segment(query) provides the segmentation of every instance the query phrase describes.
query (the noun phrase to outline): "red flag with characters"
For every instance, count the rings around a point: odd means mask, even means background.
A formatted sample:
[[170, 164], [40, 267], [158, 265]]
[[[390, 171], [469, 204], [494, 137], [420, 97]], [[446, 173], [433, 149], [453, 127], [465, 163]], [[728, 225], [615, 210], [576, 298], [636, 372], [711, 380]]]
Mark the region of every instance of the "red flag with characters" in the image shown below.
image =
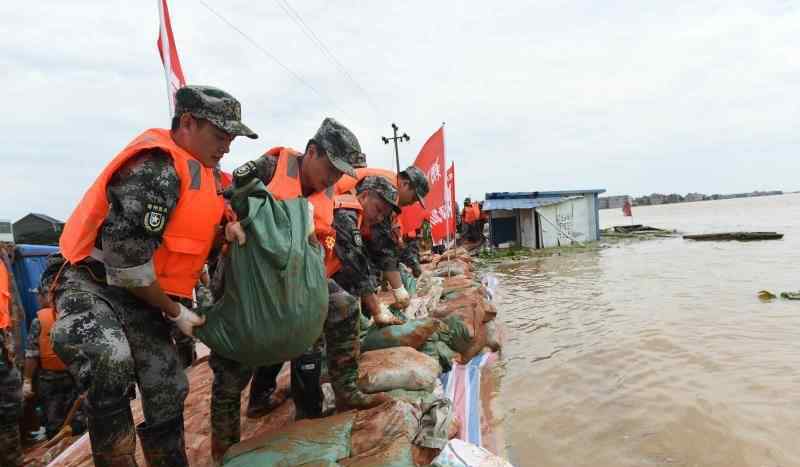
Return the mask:
[[449, 225], [448, 238], [454, 238], [456, 229], [456, 215], [455, 217], [456, 209], [455, 180], [454, 177], [454, 163], [451, 163], [450, 167], [447, 171], [447, 176], [446, 180], [447, 188], [447, 192], [450, 195], [447, 201], [451, 205], [447, 208], [451, 214], [449, 221]]
[[171, 22], [167, 5], [167, 0], [158, 0], [160, 24], [159, 35], [157, 44], [164, 68], [170, 109], [170, 114], [174, 113], [174, 95], [177, 90], [186, 85], [186, 81], [183, 72], [179, 58], [171, 26]]
[[446, 186], [446, 167], [444, 137], [444, 128], [442, 127], [433, 134], [423, 146], [418, 155], [414, 164], [418, 168], [425, 173], [430, 185], [430, 191], [424, 200], [427, 207], [427, 211], [417, 204], [404, 209], [401, 215], [401, 222], [407, 229], [414, 230], [419, 229], [424, 219], [430, 218], [432, 238], [434, 243], [440, 242], [446, 238], [448, 233], [448, 222], [454, 218], [453, 211], [450, 200], [450, 193]]

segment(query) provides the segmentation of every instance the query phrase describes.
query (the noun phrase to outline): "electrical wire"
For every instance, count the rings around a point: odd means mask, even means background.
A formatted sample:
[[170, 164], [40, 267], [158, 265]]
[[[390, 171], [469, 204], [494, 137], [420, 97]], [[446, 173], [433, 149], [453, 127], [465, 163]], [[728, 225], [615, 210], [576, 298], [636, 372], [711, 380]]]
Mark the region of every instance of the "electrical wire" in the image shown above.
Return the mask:
[[376, 114], [380, 114], [379, 110], [369, 93], [366, 90], [353, 76], [344, 65], [336, 57], [318, 36], [310, 26], [305, 22], [300, 14], [291, 6], [287, 0], [275, 0], [278, 5], [298, 26], [304, 33], [317, 47], [338, 69], [353, 85], [359, 92], [361, 92], [370, 106], [374, 110]]
[[299, 74], [284, 64], [275, 56], [251, 37], [214, 9], [203, 0], [198, 0], [202, 5], [232, 29], [243, 37], [266, 56], [285, 71], [297, 81], [312, 91], [316, 96], [330, 104], [340, 112], [344, 112], [340, 106], [332, 99], [322, 93], [318, 90]]

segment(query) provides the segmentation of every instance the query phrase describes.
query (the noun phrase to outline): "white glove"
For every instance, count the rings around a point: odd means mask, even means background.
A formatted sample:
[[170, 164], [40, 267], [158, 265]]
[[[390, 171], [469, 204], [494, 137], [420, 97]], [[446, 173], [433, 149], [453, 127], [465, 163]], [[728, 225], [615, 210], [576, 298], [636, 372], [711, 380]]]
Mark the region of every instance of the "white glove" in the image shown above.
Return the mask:
[[183, 304], [179, 303], [178, 304], [180, 311], [179, 315], [177, 317], [173, 317], [166, 315], [168, 319], [176, 323], [177, 326], [182, 333], [193, 338], [193, 328], [204, 324], [206, 320], [205, 317], [202, 317], [187, 308]]
[[25, 379], [23, 383], [22, 392], [23, 390], [23, 398], [26, 399], [31, 399], [34, 395], [33, 389], [32, 386], [32, 381], [28, 379]]
[[396, 289], [393, 289], [393, 293], [395, 298], [396, 304], [400, 305], [403, 308], [407, 307], [410, 303], [410, 296], [408, 292], [404, 286], [402, 286]]

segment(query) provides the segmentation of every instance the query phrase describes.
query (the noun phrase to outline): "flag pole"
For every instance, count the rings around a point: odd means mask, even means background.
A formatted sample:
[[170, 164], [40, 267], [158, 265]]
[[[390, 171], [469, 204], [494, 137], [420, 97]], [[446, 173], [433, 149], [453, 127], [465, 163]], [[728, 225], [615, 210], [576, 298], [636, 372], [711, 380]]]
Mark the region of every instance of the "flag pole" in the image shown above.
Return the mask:
[[168, 98], [168, 115], [171, 119], [173, 112], [173, 99], [171, 87], [171, 79], [170, 75], [171, 65], [171, 54], [169, 48], [171, 46], [166, 29], [166, 23], [164, 11], [164, 0], [157, 0], [158, 4], [159, 16], [160, 23], [159, 38], [161, 45], [161, 57], [163, 61], [167, 94]]

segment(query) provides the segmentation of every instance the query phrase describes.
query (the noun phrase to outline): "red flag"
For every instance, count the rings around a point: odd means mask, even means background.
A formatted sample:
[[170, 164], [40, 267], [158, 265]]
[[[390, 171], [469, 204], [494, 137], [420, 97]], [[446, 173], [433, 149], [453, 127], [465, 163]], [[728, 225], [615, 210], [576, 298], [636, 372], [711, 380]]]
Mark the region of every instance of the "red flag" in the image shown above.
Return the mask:
[[629, 199], [626, 199], [622, 208], [624, 218], [625, 217], [632, 217], [632, 207]]
[[430, 185], [430, 190], [424, 201], [428, 209], [423, 209], [418, 203], [412, 206], [407, 207], [401, 215], [403, 225], [410, 230], [415, 230], [419, 228], [425, 218], [430, 218], [433, 242], [437, 243], [447, 237], [447, 221], [453, 217], [453, 211], [448, 202], [449, 195], [445, 187], [445, 166], [444, 128], [442, 127], [429, 138], [420, 151], [414, 165], [425, 173]]
[[158, 36], [157, 44], [164, 68], [170, 109], [170, 114], [174, 113], [174, 96], [176, 91], [181, 87], [185, 86], [186, 82], [180, 62], [172, 30], [167, 4], [167, 0], [158, 0], [160, 23], [159, 38]]
[[[447, 184], [449, 189], [450, 197], [448, 201], [450, 204], [449, 208], [450, 213], [455, 214], [456, 210], [455, 180], [454, 177], [454, 163], [451, 163], [450, 167], [447, 171]], [[456, 229], [456, 215], [451, 215], [450, 219], [448, 236], [453, 236], [454, 237]]]

